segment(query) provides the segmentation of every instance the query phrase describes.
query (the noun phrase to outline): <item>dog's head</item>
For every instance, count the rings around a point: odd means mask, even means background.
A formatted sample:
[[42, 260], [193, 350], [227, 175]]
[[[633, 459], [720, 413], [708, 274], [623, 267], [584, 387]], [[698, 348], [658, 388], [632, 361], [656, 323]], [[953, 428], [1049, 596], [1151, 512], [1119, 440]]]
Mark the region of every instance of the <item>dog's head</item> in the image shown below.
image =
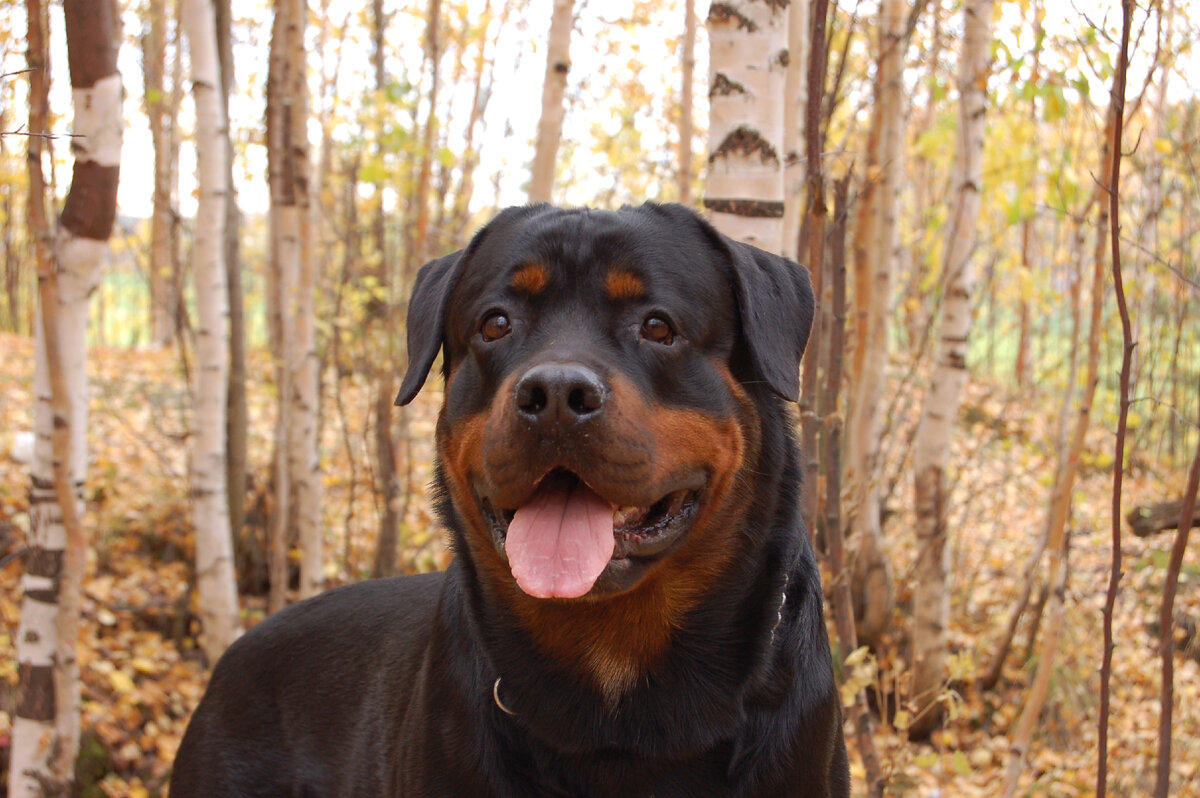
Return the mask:
[[738, 522], [752, 498], [743, 487], [759, 456], [763, 404], [798, 399], [798, 366], [813, 317], [813, 296], [806, 269], [790, 261], [727, 238], [685, 207], [650, 205], [613, 211], [563, 210], [544, 205], [507, 209], [478, 233], [465, 249], [427, 264], [418, 275], [407, 318], [410, 364], [396, 403], [413, 400], [441, 348], [446, 388], [436, 443], [449, 497], [463, 525], [458, 542], [493, 586], [520, 598], [600, 601], [656, 584], [665, 601], [705, 589], [731, 555]]

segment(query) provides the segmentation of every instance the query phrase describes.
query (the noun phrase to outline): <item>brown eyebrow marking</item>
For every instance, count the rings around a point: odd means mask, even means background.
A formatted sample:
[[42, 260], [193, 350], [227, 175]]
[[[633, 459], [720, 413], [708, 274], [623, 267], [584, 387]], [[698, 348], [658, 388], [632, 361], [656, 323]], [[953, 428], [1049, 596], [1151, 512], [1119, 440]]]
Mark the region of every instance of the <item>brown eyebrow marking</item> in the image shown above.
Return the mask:
[[612, 300], [632, 300], [642, 298], [645, 293], [645, 285], [639, 276], [626, 269], [618, 267], [610, 270], [605, 276], [605, 290], [608, 297]]
[[514, 290], [534, 295], [541, 293], [549, 282], [549, 273], [545, 265], [536, 262], [532, 262], [523, 265], [514, 272], [510, 281], [510, 287]]

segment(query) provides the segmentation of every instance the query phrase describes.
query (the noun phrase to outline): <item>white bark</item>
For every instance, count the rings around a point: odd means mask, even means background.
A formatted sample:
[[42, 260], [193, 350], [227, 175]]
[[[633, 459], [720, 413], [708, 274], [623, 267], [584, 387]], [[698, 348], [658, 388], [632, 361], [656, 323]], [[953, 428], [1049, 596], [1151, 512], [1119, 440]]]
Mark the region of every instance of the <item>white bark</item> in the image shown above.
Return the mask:
[[677, 180], [680, 204], [690, 205], [692, 201], [692, 146], [694, 110], [694, 84], [696, 27], [695, 0], [685, 0], [685, 27], [682, 49], [681, 65], [682, 69], [679, 157]]
[[[966, 365], [968, 336], [971, 324], [971, 295], [975, 283], [970, 260], [975, 245], [977, 222], [980, 208], [987, 79], [989, 70], [993, 0], [966, 0], [963, 7], [964, 34], [958, 74], [959, 114], [955, 159], [951, 180], [952, 193], [943, 270], [944, 294], [939, 328], [940, 344], [938, 359], [924, 403], [915, 441], [914, 455], [917, 555], [914, 577], [913, 697], [926, 708], [937, 698], [943, 680], [949, 615], [949, 595], [946, 583], [947, 566], [946, 493], [945, 466], [967, 376]], [[927, 726], [936, 714], [929, 712], [914, 726]]]
[[710, 45], [710, 84], [709, 159], [705, 204], [714, 225], [728, 236], [779, 253], [783, 244], [784, 180], [783, 172], [785, 87], [788, 61], [788, 13], [784, 4], [759, 0], [739, 0], [712, 4], [707, 23]]
[[529, 196], [530, 202], [550, 202], [557, 156], [565, 114], [564, 99], [570, 65], [569, 50], [573, 18], [573, 0], [554, 0], [551, 24], [548, 39], [547, 63], [543, 88], [541, 117], [539, 122], [535, 153], [532, 169]]
[[[117, 73], [96, 77], [73, 73], [73, 89], [76, 177], [68, 203], [72, 215], [61, 218], [49, 254], [38, 241], [39, 299], [35, 329], [35, 446], [31, 472], [31, 555], [25, 576], [16, 654], [22, 671], [20, 699], [13, 718], [8, 794], [14, 798], [38, 798], [54, 791], [71, 791], [80, 736], [79, 677], [76, 651], [89, 540], [82, 521], [84, 507], [81, 496], [87, 462], [87, 335], [89, 300], [108, 258], [107, 241], [114, 212], [122, 133], [121, 80]], [[114, 68], [100, 50], [79, 54], [80, 73]], [[70, 37], [67, 45], [85, 50], [110, 46], [102, 37]], [[78, 33], [81, 20], [78, 16], [68, 19], [68, 30]], [[35, 190], [32, 202], [42, 203], [41, 190]]]
[[292, 416], [290, 465], [296, 505], [297, 535], [301, 550], [299, 597], [303, 599], [316, 595], [324, 586], [323, 538], [320, 513], [321, 489], [317, 440], [319, 393], [315, 321], [316, 266], [312, 248], [313, 206], [308, 181], [310, 171], [307, 126], [309, 106], [305, 41], [307, 6], [305, 0], [290, 0], [290, 21], [288, 41], [291, 136], [292, 147], [289, 156], [295, 159], [295, 227], [297, 234], [296, 292], [293, 310], [295, 342], [291, 352]]
[[197, 178], [199, 192], [192, 256], [192, 266], [197, 312], [196, 375], [194, 389], [195, 411], [191, 476], [194, 507], [198, 608], [202, 626], [200, 643], [212, 663], [241, 633], [234, 573], [232, 540], [228, 510], [225, 435], [228, 358], [228, 301], [224, 255], [225, 195], [228, 189], [225, 138], [227, 129], [219, 94], [220, 83], [214, 9], [210, 0], [183, 0], [182, 21], [190, 53], [196, 122]]
[[268, 158], [271, 186], [271, 256], [278, 283], [274, 299], [280, 330], [277, 367], [280, 394], [277, 426], [276, 511], [273, 518], [270, 610], [275, 611], [285, 606], [289, 566], [288, 555], [293, 529], [300, 549], [300, 599], [317, 594], [323, 585], [323, 545], [320, 518], [320, 479], [317, 445], [318, 384], [314, 310], [315, 266], [312, 254], [312, 210], [306, 129], [308, 102], [304, 41], [306, 10], [303, 0], [278, 0], [272, 33], [268, 98]]
[[316, 269], [311, 246], [311, 211], [306, 200], [302, 213], [302, 252], [297, 284], [296, 331], [296, 344], [293, 351], [293, 392], [292, 468], [297, 511], [298, 536], [302, 554], [300, 568], [300, 598], [307, 598], [321, 592], [324, 584], [323, 529], [321, 522], [321, 477], [318, 452], [318, 406], [319, 402], [318, 361], [316, 348], [314, 295]]
[[784, 200], [785, 206], [782, 226], [781, 255], [798, 261], [800, 257], [798, 250], [806, 183], [804, 148], [805, 140], [805, 111], [807, 107], [807, 77], [810, 16], [808, 0], [792, 0], [788, 12], [788, 63], [785, 78], [784, 111]]

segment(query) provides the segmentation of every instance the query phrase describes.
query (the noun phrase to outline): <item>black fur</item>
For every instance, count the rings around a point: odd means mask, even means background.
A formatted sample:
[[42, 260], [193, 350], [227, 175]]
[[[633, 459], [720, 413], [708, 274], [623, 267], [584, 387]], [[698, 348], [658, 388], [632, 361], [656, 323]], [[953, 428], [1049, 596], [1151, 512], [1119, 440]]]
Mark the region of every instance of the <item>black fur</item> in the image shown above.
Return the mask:
[[[728, 401], [717, 398], [704, 361], [720, 355], [755, 406], [761, 439], [745, 512], [736, 527], [739, 557], [673, 632], [667, 653], [612, 703], [589, 688], [572, 664], [558, 661], [535, 645], [474, 558], [463, 511], [450, 499], [444, 467], [436, 475], [438, 513], [450, 532], [457, 555], [445, 573], [359, 583], [292, 606], [252, 629], [223, 656], [180, 748], [171, 782], [171, 798], [208, 796], [485, 797], [573, 796], [602, 798], [712, 796], [836, 798], [849, 795], [848, 771], [816, 562], [797, 509], [801, 466], [793, 432], [798, 366], [812, 320], [813, 298], [806, 270], [793, 263], [728, 239], [683, 207], [648, 205], [614, 212], [564, 211], [544, 206], [507, 210], [476, 236], [466, 250], [428, 264], [419, 275], [409, 312], [410, 365], [397, 401], [409, 402], [420, 389], [440, 349], [454, 382], [438, 430], [484, 407], [511, 361], [476, 361], [461, 329], [471, 314], [451, 296], [480, 294], [487, 271], [509, 266], [506, 253], [528, 251], [540, 259], [578, 258], [577, 270], [601, 254], [637, 261], [694, 288], [695, 294], [665, 298], [691, 307], [687, 325], [695, 351], [666, 360], [631, 361], [600, 318], [591, 327], [562, 315], [593, 300], [565, 300], [529, 320], [592, 337], [595, 359], [612, 359], [640, 390], [667, 404], [729, 413]], [[509, 715], [493, 699], [493, 686], [501, 675], [501, 697]]]

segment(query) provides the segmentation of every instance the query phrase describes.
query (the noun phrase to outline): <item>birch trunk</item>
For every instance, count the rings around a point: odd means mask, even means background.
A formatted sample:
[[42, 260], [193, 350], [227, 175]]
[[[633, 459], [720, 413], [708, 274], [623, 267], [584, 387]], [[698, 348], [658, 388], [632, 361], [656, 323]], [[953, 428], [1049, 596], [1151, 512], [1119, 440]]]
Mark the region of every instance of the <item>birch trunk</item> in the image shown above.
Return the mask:
[[801, 220], [804, 214], [806, 179], [804, 151], [805, 143], [805, 120], [807, 104], [807, 87], [809, 28], [809, 3], [805, 0], [794, 0], [788, 7], [788, 57], [785, 77], [784, 104], [784, 209], [782, 226], [781, 255], [799, 261]]
[[[38, 265], [39, 303], [35, 328], [35, 449], [31, 472], [31, 550], [22, 582], [24, 591], [17, 645], [20, 680], [12, 727], [8, 796], [21, 798], [72, 793], [80, 735], [79, 678], [77, 655], [83, 582], [89, 541], [82, 520], [82, 489], [86, 466], [87, 393], [86, 348], [89, 297], [96, 287], [108, 255], [107, 243], [115, 218], [122, 134], [121, 81], [117, 68], [112, 4], [65, 0], [64, 13], [75, 117], [73, 147], [76, 157], [70, 189], [52, 241], [48, 237], [40, 136], [29, 137], [30, 225]], [[30, 130], [38, 135], [48, 129], [47, 20], [42, 3], [32, 0], [26, 4], [29, 26], [28, 49], [31, 72]]]
[[191, 474], [195, 524], [198, 607], [202, 627], [200, 643], [211, 664], [240, 634], [229, 514], [226, 465], [226, 395], [228, 372], [228, 301], [224, 253], [225, 196], [227, 191], [226, 143], [227, 127], [219, 96], [220, 83], [214, 9], [211, 0], [183, 0], [181, 22], [189, 48], [195, 110], [198, 199], [191, 259], [197, 310], [195, 412]]
[[276, 506], [272, 521], [270, 608], [273, 613], [286, 605], [292, 529], [300, 546], [300, 598], [317, 594], [323, 583], [323, 550], [320, 521], [319, 466], [317, 459], [317, 367], [314, 314], [315, 268], [312, 257], [308, 149], [306, 129], [308, 105], [304, 40], [306, 7], [303, 0], [277, 0], [272, 34], [267, 99], [268, 164], [271, 192], [271, 255], [278, 277], [274, 301], [280, 326], [277, 355], [277, 378], [280, 392], [276, 428]]
[[[225, 136], [227, 156], [226, 171], [227, 187], [225, 211], [224, 249], [230, 312], [230, 361], [227, 406], [227, 485], [231, 532], [235, 541], [240, 537], [245, 521], [244, 507], [247, 488], [247, 440], [249, 423], [246, 393], [246, 339], [245, 308], [239, 242], [240, 215], [233, 175], [234, 149], [231, 136]], [[216, 26], [221, 84], [221, 107], [228, 121], [230, 97], [235, 86], [234, 75], [232, 16], [231, 0], [215, 0]]]
[[993, 0], [966, 0], [963, 7], [964, 33], [958, 73], [959, 113], [955, 160], [951, 178], [952, 193], [943, 272], [944, 292], [939, 330], [941, 342], [937, 362], [924, 403], [916, 435], [914, 455], [914, 489], [918, 554], [914, 572], [913, 677], [912, 697], [918, 704], [918, 712], [909, 734], [916, 738], [927, 736], [939, 721], [938, 700], [943, 683], [949, 613], [949, 596], [947, 584], [946, 461], [966, 379], [967, 342], [971, 324], [971, 295], [974, 283], [970, 260], [976, 241], [977, 220], [980, 208], [987, 81], [989, 70]]
[[696, 26], [695, 0], [685, 0], [684, 18], [685, 22], [681, 61], [682, 73], [681, 88], [677, 185], [680, 204], [692, 205], [692, 175], [694, 120], [694, 89]]
[[874, 644], [888, 627], [894, 604], [893, 580], [882, 534], [879, 447], [882, 434], [880, 412], [889, 356], [893, 277], [898, 257], [897, 215], [902, 174], [902, 149], [904, 129], [903, 81], [906, 9], [904, 0], [884, 0], [881, 15], [875, 106], [872, 119], [871, 146], [855, 250], [857, 343], [854, 361], [854, 376], [849, 413], [848, 469], [849, 525], [856, 624], [860, 642]]
[[542, 97], [542, 108], [531, 175], [529, 198], [531, 202], [550, 202], [553, 185], [557, 153], [559, 147], [565, 113], [564, 100], [570, 63], [569, 51], [573, 20], [573, 0], [554, 0]]
[[707, 21], [710, 44], [710, 104], [708, 172], [704, 204], [714, 225], [725, 234], [772, 252], [782, 251], [785, 189], [783, 168], [785, 87], [788, 61], [788, 4], [782, 0], [733, 0], [712, 3]]
[[166, 117], [170, 110], [165, 85], [167, 10], [163, 1], [149, 3], [147, 11], [149, 17], [142, 42], [146, 110], [154, 153], [154, 173], [149, 272], [150, 304], [150, 340], [152, 345], [162, 347], [169, 344], [175, 331], [174, 315], [178, 305], [178, 298], [173, 294], [176, 281], [172, 272], [174, 261], [171, 250], [171, 175], [173, 168], [168, 146]]

